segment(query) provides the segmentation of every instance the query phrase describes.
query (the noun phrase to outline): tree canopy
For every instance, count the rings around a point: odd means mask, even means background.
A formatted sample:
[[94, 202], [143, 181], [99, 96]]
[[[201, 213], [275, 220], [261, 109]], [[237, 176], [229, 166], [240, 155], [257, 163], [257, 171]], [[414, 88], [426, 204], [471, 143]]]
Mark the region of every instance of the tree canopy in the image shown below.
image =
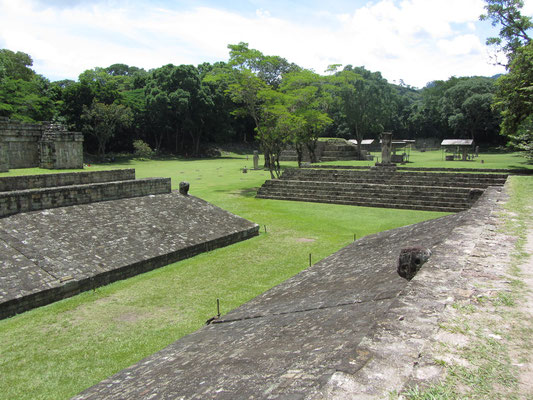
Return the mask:
[[[498, 136], [498, 125], [503, 111], [503, 131], [510, 137], [523, 134], [530, 112], [529, 47], [523, 46], [515, 50], [516, 62], [509, 64], [510, 73], [496, 86], [494, 79], [485, 77], [453, 77], [445, 81], [435, 81], [420, 89], [410, 87], [402, 82], [398, 85], [387, 82], [378, 71], [371, 71], [363, 67], [333, 66], [325, 75], [304, 69], [280, 56], [268, 55], [242, 42], [228, 45], [228, 60], [214, 63], [203, 63], [197, 66], [168, 64], [149, 71], [122, 63], [85, 70], [76, 79], [51, 82], [32, 70], [33, 61], [29, 54], [0, 49], [0, 115], [29, 122], [47, 120], [66, 123], [71, 129], [85, 132], [85, 151], [102, 156], [107, 152], [133, 151], [134, 140], [141, 140], [159, 153], [199, 156], [204, 152], [206, 143], [239, 142], [258, 142], [265, 155], [265, 165], [271, 168], [272, 176], [279, 174], [279, 155], [287, 146], [296, 150], [300, 163], [305, 152], [316, 162], [315, 150], [320, 136], [362, 140], [376, 138], [384, 130], [391, 130], [397, 138], [413, 139], [429, 137], [440, 139], [445, 138], [473, 137], [478, 143], [499, 144], [503, 137]], [[498, 9], [491, 8], [487, 18], [496, 18]], [[489, 1], [494, 6], [504, 2]]]

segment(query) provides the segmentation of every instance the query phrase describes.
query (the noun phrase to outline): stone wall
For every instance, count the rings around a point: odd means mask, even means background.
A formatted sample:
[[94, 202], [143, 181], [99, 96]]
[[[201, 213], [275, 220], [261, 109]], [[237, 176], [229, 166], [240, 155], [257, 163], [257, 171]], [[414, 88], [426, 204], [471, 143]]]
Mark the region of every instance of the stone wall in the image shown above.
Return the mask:
[[59, 207], [61, 207], [127, 198], [167, 193], [171, 191], [171, 178], [149, 178], [145, 179], [111, 182], [98, 183], [86, 185], [74, 185], [59, 187], [34, 189], [4, 192], [0, 193], [0, 217], [3, 217], [19, 213]]
[[56, 125], [50, 125], [43, 135], [40, 141], [40, 167], [50, 169], [76, 169], [83, 168], [83, 137], [81, 133], [73, 132], [68, 132], [60, 126]]
[[39, 166], [39, 141], [41, 138], [43, 130], [43, 126], [39, 124], [30, 124], [4, 119], [0, 121], [0, 139], [6, 147], [8, 153], [3, 155], [8, 157], [6, 160], [2, 160], [3, 164], [7, 164], [9, 168], [20, 168], [35, 167]]
[[97, 183], [118, 181], [131, 180], [135, 180], [135, 169], [120, 169], [116, 170], [65, 173], [36, 175], [18, 176], [0, 177], [0, 192], [32, 189], [39, 188], [53, 187]]
[[69, 132], [63, 127], [59, 125], [46, 123], [42, 124], [32, 124], [1, 118], [0, 123], [0, 172], [5, 172], [10, 168], [25, 168], [38, 167], [52, 169], [83, 168], [83, 135], [78, 132]]
[[7, 147], [6, 143], [2, 140], [2, 136], [0, 136], [0, 172], [6, 172], [9, 170], [8, 159], [8, 154]]

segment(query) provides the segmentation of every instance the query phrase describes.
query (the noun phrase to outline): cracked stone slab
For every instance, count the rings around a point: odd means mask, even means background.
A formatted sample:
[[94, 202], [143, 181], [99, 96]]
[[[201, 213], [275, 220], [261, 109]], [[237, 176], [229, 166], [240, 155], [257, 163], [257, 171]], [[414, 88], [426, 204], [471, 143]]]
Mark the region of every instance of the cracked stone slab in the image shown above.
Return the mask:
[[17, 214], [0, 220], [0, 318], [63, 298], [81, 291], [169, 264], [196, 254], [233, 243], [257, 235], [259, 226], [195, 197], [181, 195], [177, 191], [167, 194], [147, 196]]

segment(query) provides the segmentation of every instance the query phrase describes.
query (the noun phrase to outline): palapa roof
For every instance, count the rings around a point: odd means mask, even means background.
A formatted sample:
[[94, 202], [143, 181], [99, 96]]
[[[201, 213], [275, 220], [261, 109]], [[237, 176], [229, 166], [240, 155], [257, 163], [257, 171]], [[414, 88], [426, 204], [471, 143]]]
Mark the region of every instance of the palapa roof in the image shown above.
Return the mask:
[[441, 144], [441, 146], [470, 146], [473, 144], [474, 140], [472, 139], [444, 139]]

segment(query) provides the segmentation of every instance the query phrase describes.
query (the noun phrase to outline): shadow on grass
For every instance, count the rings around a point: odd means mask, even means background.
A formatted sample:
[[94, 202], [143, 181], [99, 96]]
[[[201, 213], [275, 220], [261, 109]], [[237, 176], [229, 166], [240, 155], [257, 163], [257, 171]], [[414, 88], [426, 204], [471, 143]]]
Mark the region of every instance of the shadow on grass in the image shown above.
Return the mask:
[[255, 197], [259, 188], [260, 187], [251, 187], [253, 188], [249, 188], [243, 189], [238, 192], [240, 196], [250, 198]]

